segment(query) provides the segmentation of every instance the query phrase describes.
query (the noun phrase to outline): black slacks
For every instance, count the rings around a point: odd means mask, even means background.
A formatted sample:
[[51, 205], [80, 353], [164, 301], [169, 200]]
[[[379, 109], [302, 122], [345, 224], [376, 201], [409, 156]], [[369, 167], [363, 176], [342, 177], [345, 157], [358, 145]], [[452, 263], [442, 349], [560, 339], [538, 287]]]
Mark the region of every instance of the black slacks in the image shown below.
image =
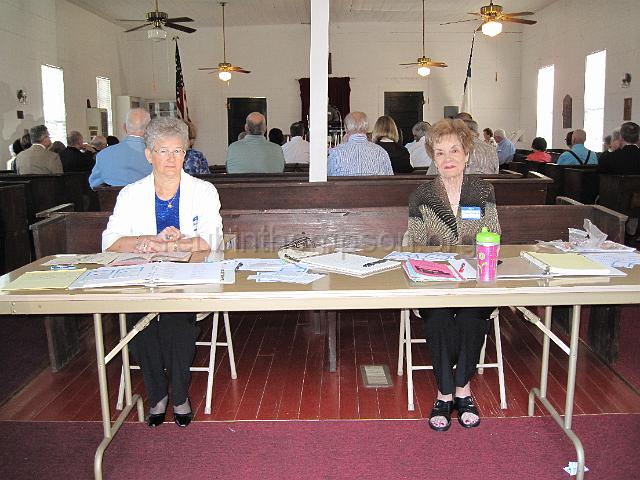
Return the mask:
[[[175, 406], [180, 405], [186, 401], [191, 378], [190, 368], [194, 358], [196, 347], [195, 343], [199, 333], [199, 328], [196, 324], [196, 315], [192, 313], [163, 313], [157, 318], [151, 321], [147, 328], [136, 335], [130, 343], [132, 355], [140, 367], [147, 392], [149, 405], [153, 407], [168, 394], [168, 384], [171, 383], [171, 404]], [[136, 314], [126, 316], [130, 327], [135, 324], [142, 316]]]
[[424, 321], [426, 337], [426, 342], [433, 364], [433, 371], [437, 381], [438, 389], [442, 394], [455, 394], [455, 387], [462, 387], [467, 384], [475, 372], [484, 340], [489, 328], [488, 320], [494, 308], [489, 307], [479, 307], [475, 308], [455, 308], [421, 309], [420, 314]]

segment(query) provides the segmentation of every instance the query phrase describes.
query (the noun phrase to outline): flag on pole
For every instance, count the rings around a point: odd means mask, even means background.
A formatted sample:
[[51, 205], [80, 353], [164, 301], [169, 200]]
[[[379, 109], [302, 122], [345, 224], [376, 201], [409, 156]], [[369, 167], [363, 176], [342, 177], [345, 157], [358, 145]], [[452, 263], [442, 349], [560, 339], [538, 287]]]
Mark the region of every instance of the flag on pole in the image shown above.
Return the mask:
[[188, 111], [187, 100], [182, 71], [179, 49], [176, 38], [175, 60], [176, 64], [176, 105], [179, 118], [186, 122], [191, 122]]
[[474, 31], [471, 47], [467, 70], [464, 85], [462, 102], [461, 103], [461, 111], [466, 113], [472, 114], [471, 109], [471, 82], [472, 72], [471, 68], [472, 62], [472, 58], [476, 32]]

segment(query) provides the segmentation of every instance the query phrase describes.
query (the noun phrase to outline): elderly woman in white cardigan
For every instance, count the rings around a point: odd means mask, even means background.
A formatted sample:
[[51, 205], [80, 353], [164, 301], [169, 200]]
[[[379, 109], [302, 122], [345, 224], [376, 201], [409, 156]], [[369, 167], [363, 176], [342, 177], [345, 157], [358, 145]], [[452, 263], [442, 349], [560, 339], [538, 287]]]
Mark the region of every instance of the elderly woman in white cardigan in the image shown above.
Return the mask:
[[[192, 252], [219, 248], [222, 238], [222, 225], [218, 193], [213, 185], [190, 176], [183, 171], [184, 156], [189, 143], [187, 126], [180, 120], [168, 118], [157, 118], [150, 123], [145, 133], [146, 157], [153, 167], [152, 174], [124, 188], [118, 196], [114, 211], [102, 236], [102, 246], [104, 251], [145, 253], [156, 252]], [[151, 428], [163, 424], [169, 399], [169, 383], [175, 423], [181, 427], [186, 427], [192, 419], [191, 405], [188, 396], [191, 363], [195, 354], [195, 343], [198, 333], [194, 313], [162, 314], [132, 340], [132, 352], [140, 365], [151, 408], [146, 421]]]

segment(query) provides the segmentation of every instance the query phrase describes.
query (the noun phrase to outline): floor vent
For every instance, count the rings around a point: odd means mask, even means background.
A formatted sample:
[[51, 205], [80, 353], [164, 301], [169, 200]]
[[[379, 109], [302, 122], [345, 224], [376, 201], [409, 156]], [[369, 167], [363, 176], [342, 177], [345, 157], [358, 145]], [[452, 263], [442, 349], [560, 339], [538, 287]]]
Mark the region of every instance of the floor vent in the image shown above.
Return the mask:
[[393, 385], [389, 371], [389, 367], [386, 365], [361, 365], [360, 369], [365, 387], [372, 388], [379, 388], [392, 387]]

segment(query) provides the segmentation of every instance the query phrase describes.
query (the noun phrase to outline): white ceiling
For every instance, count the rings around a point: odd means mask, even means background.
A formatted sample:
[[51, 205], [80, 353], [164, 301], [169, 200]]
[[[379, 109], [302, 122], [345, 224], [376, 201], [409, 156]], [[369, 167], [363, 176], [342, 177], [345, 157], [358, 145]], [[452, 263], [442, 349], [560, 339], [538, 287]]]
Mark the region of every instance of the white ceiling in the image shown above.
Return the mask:
[[[297, 24], [310, 22], [310, 0], [226, 0], [225, 15], [225, 23], [230, 26], [251, 25]], [[422, 4], [420, 0], [330, 0], [330, 22], [335, 23], [364, 22], [414, 22], [421, 20]], [[137, 19], [144, 20], [146, 12], [155, 10], [154, 0], [68, 0], [71, 2], [107, 20], [129, 29], [137, 24], [129, 22], [118, 22], [117, 19]], [[221, 8], [218, 0], [159, 0], [159, 11], [164, 11], [171, 17], [191, 17], [195, 22], [186, 24], [194, 27], [221, 26]], [[426, 23], [438, 23], [473, 18], [465, 12], [478, 12], [481, 6], [488, 4], [488, 0], [427, 0], [425, 6]], [[506, 12], [537, 11], [556, 1], [554, 0], [498, 0]]]

